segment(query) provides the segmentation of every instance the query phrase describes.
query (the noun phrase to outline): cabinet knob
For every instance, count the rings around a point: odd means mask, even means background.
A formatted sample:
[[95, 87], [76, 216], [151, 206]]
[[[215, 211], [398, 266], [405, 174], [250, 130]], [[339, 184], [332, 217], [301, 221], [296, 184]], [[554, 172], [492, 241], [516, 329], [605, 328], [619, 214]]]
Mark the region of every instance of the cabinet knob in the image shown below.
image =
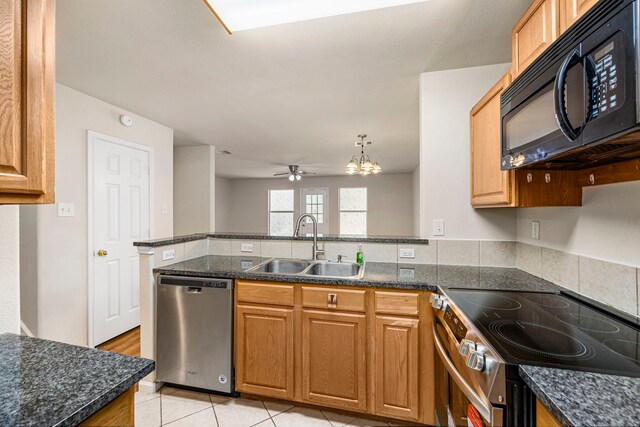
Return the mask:
[[102, 249], [101, 249], [97, 251], [97, 256], [100, 257], [104, 257], [108, 255], [108, 252], [106, 250]]

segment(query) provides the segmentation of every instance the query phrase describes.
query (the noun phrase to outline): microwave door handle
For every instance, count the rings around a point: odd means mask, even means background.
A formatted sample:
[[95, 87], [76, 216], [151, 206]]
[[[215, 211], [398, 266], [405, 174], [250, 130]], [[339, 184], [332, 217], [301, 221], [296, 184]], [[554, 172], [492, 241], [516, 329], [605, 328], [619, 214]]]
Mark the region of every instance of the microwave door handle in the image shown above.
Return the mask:
[[454, 381], [462, 391], [467, 398], [485, 419], [493, 422], [491, 415], [491, 411], [489, 407], [480, 397], [467, 382], [464, 377], [460, 374], [449, 357], [439, 336], [437, 328], [435, 319], [432, 324], [434, 341], [437, 352], [446, 369], [449, 373]]
[[572, 141], [575, 141], [578, 137], [581, 131], [582, 130], [576, 131], [571, 124], [566, 112], [565, 99], [565, 84], [569, 68], [574, 62], [580, 59], [580, 52], [575, 48], [564, 60], [559, 69], [556, 76], [553, 95], [554, 95], [554, 104], [556, 121], [564, 135]]

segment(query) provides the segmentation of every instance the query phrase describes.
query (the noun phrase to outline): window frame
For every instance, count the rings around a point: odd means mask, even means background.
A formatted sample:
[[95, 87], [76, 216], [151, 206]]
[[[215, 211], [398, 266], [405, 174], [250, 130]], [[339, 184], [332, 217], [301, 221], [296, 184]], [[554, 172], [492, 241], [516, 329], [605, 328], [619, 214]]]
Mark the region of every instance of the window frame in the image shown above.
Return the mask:
[[[338, 192], [338, 221], [339, 225], [338, 230], [340, 235], [353, 236], [360, 236], [364, 237], [368, 235], [368, 210], [369, 204], [368, 191], [368, 187], [364, 186], [359, 186], [355, 187], [339, 187]], [[361, 189], [365, 190], [366, 206], [366, 210], [343, 210], [341, 205], [342, 195], [342, 189]], [[343, 212], [360, 213], [365, 213], [365, 234], [349, 234], [343, 233], [342, 226], [343, 226], [341, 218]]]
[[[267, 191], [267, 199], [268, 209], [267, 213], [268, 229], [268, 234], [276, 236], [293, 236], [295, 229], [295, 205], [296, 207], [295, 198], [295, 190], [290, 188], [269, 188]], [[271, 213], [291, 213], [292, 217], [292, 225], [291, 234], [284, 235], [276, 234], [271, 233]], [[290, 191], [293, 197], [292, 206], [291, 211], [284, 211], [278, 210], [276, 211], [272, 211], [271, 206], [271, 191]]]

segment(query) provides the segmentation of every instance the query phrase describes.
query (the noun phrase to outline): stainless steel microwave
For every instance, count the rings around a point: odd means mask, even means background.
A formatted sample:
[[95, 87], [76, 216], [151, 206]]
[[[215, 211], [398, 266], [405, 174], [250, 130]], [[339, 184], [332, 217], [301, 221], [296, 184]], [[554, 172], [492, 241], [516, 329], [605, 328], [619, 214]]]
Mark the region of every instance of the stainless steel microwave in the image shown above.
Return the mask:
[[640, 125], [639, 32], [639, 19], [638, 0], [601, 0], [546, 50], [536, 61], [517, 77], [501, 96], [501, 169], [506, 170], [520, 167], [580, 169], [586, 167], [640, 156]]

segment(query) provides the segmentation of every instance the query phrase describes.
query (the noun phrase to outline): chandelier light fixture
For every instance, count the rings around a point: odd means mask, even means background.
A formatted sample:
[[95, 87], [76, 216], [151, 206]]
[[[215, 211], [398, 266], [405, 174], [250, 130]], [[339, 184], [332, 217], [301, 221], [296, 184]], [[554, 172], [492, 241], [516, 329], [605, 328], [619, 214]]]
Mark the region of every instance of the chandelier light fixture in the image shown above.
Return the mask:
[[345, 173], [352, 175], [358, 174], [364, 176], [371, 174], [377, 174], [383, 171], [377, 161], [372, 162], [367, 154], [365, 154], [364, 149], [365, 145], [372, 145], [372, 141], [363, 141], [368, 136], [364, 133], [359, 135], [360, 141], [355, 142], [355, 146], [361, 148], [360, 156], [354, 155], [345, 168]]

